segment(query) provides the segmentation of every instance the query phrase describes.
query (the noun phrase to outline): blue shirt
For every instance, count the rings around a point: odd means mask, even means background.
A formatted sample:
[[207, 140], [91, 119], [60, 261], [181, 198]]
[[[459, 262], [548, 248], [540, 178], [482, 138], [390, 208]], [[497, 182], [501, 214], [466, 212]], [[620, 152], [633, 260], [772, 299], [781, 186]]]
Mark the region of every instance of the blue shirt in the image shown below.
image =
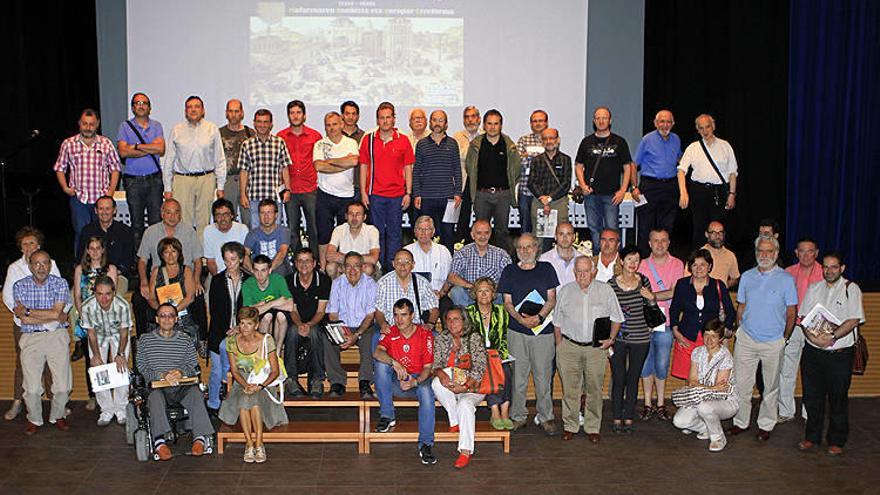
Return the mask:
[[795, 306], [799, 303], [794, 278], [783, 269], [777, 266], [768, 272], [760, 272], [757, 267], [744, 272], [740, 281], [737, 296], [737, 302], [746, 304], [741, 326], [751, 338], [757, 342], [770, 342], [783, 338], [786, 320], [786, 311], [788, 306]]
[[[149, 154], [138, 158], [125, 158], [124, 174], [134, 176], [143, 176], [155, 173], [160, 172], [160, 168]], [[146, 129], [142, 128], [133, 118], [127, 122], [130, 122], [137, 128], [146, 143], [150, 143], [157, 138], [164, 136], [163, 129], [161, 123], [152, 119], [148, 119], [148, 124]], [[132, 146], [141, 142], [135, 133], [126, 122], [121, 122], [117, 136], [117, 141], [123, 141]], [[154, 155], [157, 161], [161, 158], [157, 155]]]
[[[15, 303], [20, 303], [29, 309], [36, 309], [41, 310], [52, 309], [56, 302], [61, 302], [67, 305], [71, 303], [71, 298], [68, 284], [63, 278], [50, 274], [47, 279], [42, 285], [38, 285], [32, 275], [15, 282], [13, 286], [13, 295]], [[41, 332], [67, 326], [66, 322], [55, 324], [21, 324], [21, 333]]]
[[671, 131], [665, 140], [656, 129], [643, 137], [636, 151], [634, 160], [638, 165], [642, 175], [658, 179], [669, 179], [677, 176], [677, 163], [682, 155], [680, 138]]
[[415, 152], [415, 164], [413, 170], [413, 197], [440, 199], [450, 198], [461, 193], [462, 188], [461, 167], [459, 148], [456, 140], [445, 134], [438, 145], [430, 135], [418, 141]]
[[[274, 260], [282, 246], [289, 245], [291, 237], [290, 230], [282, 225], [276, 225], [274, 230], [270, 233], [264, 232], [260, 226], [248, 232], [243, 243], [244, 247], [250, 250], [252, 259], [258, 255], [265, 255]], [[290, 271], [290, 267], [287, 259], [284, 259], [280, 265], [276, 268], [275, 272], [286, 276]]]
[[335, 279], [332, 284], [330, 296], [327, 308], [327, 313], [336, 313], [338, 317], [345, 325], [355, 329], [359, 327], [368, 313], [373, 313], [375, 309], [377, 286], [376, 281], [363, 273], [357, 284], [352, 286], [347, 277], [343, 274]]

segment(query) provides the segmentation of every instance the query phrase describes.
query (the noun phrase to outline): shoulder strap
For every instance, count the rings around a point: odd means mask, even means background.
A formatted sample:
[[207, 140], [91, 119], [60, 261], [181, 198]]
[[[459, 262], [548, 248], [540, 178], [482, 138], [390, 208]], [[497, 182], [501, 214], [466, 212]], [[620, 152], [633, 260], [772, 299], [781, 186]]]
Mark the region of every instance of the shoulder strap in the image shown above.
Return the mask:
[[[603, 152], [600, 152], [596, 158], [590, 173], [589, 178], [589, 182], [591, 186], [595, 178], [595, 174], [597, 170], [599, 164], [603, 157]], [[603, 146], [602, 151], [610, 142], [611, 138], [613, 134], [609, 134], [602, 146]]]
[[364, 136], [369, 139], [368, 146], [369, 153], [370, 159], [370, 181], [368, 185], [368, 194], [372, 194], [375, 170], [375, 164], [373, 144], [374, 142], [374, 133], [372, 132]]
[[543, 157], [542, 161], [543, 161], [553, 177], [557, 183], [558, 186], [561, 186], [561, 183], [553, 169], [553, 167], [550, 162], [549, 157], [546, 156], [546, 154], [542, 154], [541, 157]]
[[713, 169], [723, 184], [726, 184], [727, 182], [722, 175], [704, 143], [702, 137], [699, 142], [704, 153]]
[[[137, 128], [130, 120], [125, 120], [126, 124], [130, 127], [137, 137], [141, 145], [142, 144], [148, 144], [143, 137]], [[152, 160], [157, 167], [157, 169], [162, 169], [157, 158], [154, 154], [149, 154]]]
[[[417, 280], [417, 276], [415, 273], [411, 273], [412, 280], [415, 297], [416, 300], [417, 314], [420, 320], [421, 319], [422, 309], [421, 311], [420, 299], [419, 288]], [[428, 322], [420, 322], [423, 324]]]
[[649, 257], [647, 261], [648, 266], [657, 284], [661, 290], [667, 290], [666, 286], [653, 263]]

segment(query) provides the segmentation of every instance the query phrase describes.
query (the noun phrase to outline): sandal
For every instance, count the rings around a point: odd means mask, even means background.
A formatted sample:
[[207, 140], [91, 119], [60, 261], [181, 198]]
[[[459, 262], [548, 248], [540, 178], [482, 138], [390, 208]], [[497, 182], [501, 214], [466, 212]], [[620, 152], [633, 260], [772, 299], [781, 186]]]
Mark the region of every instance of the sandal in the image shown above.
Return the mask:
[[646, 421], [650, 420], [652, 416], [657, 414], [658, 410], [654, 408], [654, 407], [650, 405], [645, 405], [640, 416], [641, 421]]
[[659, 419], [663, 421], [669, 421], [670, 417], [665, 405], [658, 405], [654, 410], [655, 416]]

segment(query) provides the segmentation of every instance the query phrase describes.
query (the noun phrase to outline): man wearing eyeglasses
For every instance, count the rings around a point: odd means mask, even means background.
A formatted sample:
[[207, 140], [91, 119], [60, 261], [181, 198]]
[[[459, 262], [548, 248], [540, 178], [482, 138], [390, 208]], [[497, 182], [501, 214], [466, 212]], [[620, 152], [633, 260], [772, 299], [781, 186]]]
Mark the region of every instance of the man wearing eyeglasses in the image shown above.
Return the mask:
[[428, 280], [422, 276], [413, 273], [414, 258], [411, 252], [401, 248], [395, 254], [392, 261], [393, 271], [385, 275], [378, 281], [376, 297], [376, 322], [382, 333], [387, 333], [391, 326], [389, 322], [394, 322], [394, 305], [398, 300], [406, 298], [413, 302], [416, 307], [416, 312], [413, 321], [434, 330], [439, 316], [438, 300]]
[[[740, 277], [740, 273], [737, 260], [735, 254], [724, 246], [725, 240], [725, 227], [720, 221], [711, 221], [708, 226], [705, 235], [708, 242], [701, 248], [708, 250], [712, 256], [712, 269], [710, 273], [711, 277], [724, 282], [729, 288], [737, 282]], [[685, 268], [685, 276], [690, 275], [689, 269]]]

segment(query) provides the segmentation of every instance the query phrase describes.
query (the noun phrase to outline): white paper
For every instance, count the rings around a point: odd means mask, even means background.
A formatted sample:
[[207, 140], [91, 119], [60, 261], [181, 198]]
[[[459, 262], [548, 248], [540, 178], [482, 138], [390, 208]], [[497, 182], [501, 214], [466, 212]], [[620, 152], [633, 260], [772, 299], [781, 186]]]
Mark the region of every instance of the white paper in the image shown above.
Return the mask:
[[531, 156], [535, 156], [541, 154], [545, 152], [545, 148], [543, 146], [537, 145], [531, 145], [525, 147], [526, 153]]
[[541, 238], [555, 238], [555, 231], [558, 220], [558, 210], [551, 210], [549, 215], [545, 216], [543, 208], [539, 207], [537, 211], [537, 214], [535, 230], [536, 237]]
[[459, 202], [457, 206], [454, 199], [449, 199], [446, 206], [442, 220], [443, 223], [448, 223], [457, 224], [461, 211], [461, 202]]
[[633, 198], [634, 209], [642, 206], [648, 203], [648, 202], [645, 195], [641, 194], [638, 201], [637, 201]]
[[801, 326], [812, 335], [815, 337], [823, 333], [832, 333], [842, 322], [836, 317], [826, 308], [821, 304], [816, 304], [807, 314], [801, 322]]
[[92, 391], [97, 392], [114, 389], [115, 388], [129, 385], [129, 374], [127, 369], [122, 373], [118, 372], [116, 362], [98, 366], [93, 366], [88, 369], [89, 376], [92, 386]]

